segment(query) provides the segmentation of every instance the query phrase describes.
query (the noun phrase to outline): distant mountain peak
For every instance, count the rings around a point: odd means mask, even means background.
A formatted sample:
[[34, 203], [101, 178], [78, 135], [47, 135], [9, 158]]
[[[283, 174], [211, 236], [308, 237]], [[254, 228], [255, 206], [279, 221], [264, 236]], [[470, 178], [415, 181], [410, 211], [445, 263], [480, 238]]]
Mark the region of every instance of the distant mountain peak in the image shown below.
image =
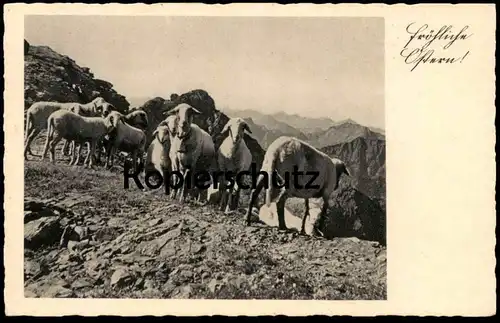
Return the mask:
[[333, 123], [333, 126], [339, 126], [337, 125], [347, 124], [360, 125], [359, 123], [354, 120], [350, 118], [349, 118], [339, 121]]

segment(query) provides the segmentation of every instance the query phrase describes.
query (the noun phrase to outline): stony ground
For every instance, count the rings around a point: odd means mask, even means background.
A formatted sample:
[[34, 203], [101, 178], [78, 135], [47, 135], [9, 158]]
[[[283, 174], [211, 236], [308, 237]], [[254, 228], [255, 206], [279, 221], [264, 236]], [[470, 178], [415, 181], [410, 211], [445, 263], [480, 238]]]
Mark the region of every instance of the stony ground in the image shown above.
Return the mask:
[[[142, 192], [132, 184], [128, 190], [123, 189], [123, 176], [119, 171], [93, 170], [67, 166], [61, 160], [54, 165], [33, 156], [25, 165], [25, 250], [24, 273], [25, 297], [131, 298], [197, 298], [242, 299], [346, 299], [358, 300], [386, 299], [386, 249], [377, 243], [350, 238], [324, 239], [300, 235], [296, 232], [283, 232], [260, 223], [245, 227], [243, 214], [226, 215], [207, 206], [188, 203], [181, 205], [168, 199], [161, 191]], [[43, 140], [39, 139], [35, 152], [40, 153]]]

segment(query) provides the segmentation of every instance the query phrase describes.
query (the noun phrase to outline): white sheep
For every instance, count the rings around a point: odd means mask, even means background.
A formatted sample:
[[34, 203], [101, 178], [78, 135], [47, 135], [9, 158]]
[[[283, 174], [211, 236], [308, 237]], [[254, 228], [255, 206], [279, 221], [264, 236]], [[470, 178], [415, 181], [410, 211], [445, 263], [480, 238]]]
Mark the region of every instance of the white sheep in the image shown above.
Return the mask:
[[[73, 164], [78, 164], [82, 146], [82, 144], [76, 143], [72, 140], [69, 151], [72, 158], [70, 161], [70, 165]], [[101, 113], [102, 117], [106, 117], [111, 111], [115, 111], [116, 109], [111, 103], [105, 102], [102, 106], [102, 111]], [[104, 145], [103, 142], [106, 136], [98, 141], [96, 148], [96, 155], [95, 157], [99, 163], [102, 149]], [[82, 109], [76, 106], [69, 111], [71, 111], [81, 115], [86, 115], [81, 113]], [[67, 155], [66, 150], [69, 143], [68, 141], [65, 141], [64, 145], [62, 149], [63, 155]], [[77, 156], [73, 163], [73, 160], [75, 157], [75, 151], [77, 145], [79, 146]], [[87, 141], [87, 147], [89, 152], [89, 144]]]
[[[306, 210], [302, 222], [301, 233], [305, 232], [305, 221], [309, 213], [309, 198], [322, 198], [324, 203], [321, 211], [320, 222], [322, 221], [329, 206], [329, 198], [332, 192], [338, 187], [340, 178], [343, 173], [349, 176], [346, 166], [340, 159], [332, 158], [305, 142], [294, 137], [283, 136], [276, 139], [268, 148], [265, 154], [261, 171], [267, 175], [261, 174], [257, 180], [256, 187], [252, 189], [247, 214], [247, 225], [250, 225], [251, 210], [262, 188], [267, 184], [266, 191], [266, 204], [268, 208], [271, 202], [277, 200], [276, 204], [279, 227], [282, 231], [287, 229], [284, 218], [284, 208], [287, 197], [293, 197], [304, 198]], [[281, 186], [288, 181], [288, 185], [280, 189], [273, 184], [279, 182]], [[304, 173], [291, 179], [295, 170]], [[314, 172], [319, 176], [315, 178], [308, 172]], [[310, 188], [310, 185], [317, 185], [317, 188]]]
[[[124, 121], [131, 126], [137, 128], [141, 130], [146, 131], [148, 123], [147, 113], [141, 110], [137, 110], [123, 116], [123, 121]], [[98, 145], [96, 159], [100, 164], [101, 158], [101, 153], [103, 149], [106, 156], [107, 154], [106, 148], [109, 146], [109, 142], [115, 140], [108, 135], [104, 137], [102, 141]], [[115, 106], [109, 105], [105, 105], [103, 109], [103, 116], [105, 116], [111, 112], [116, 110]]]
[[[26, 130], [24, 156], [25, 160], [27, 160], [27, 154], [34, 155], [31, 151], [31, 144], [34, 139], [42, 130], [47, 129], [47, 118], [54, 112], [61, 109], [74, 112], [83, 116], [94, 117], [101, 115], [103, 106], [106, 102], [102, 97], [98, 97], [86, 104], [72, 103], [49, 102], [45, 101], [33, 103], [26, 111]], [[64, 152], [68, 143], [65, 143], [63, 150]]]
[[163, 179], [167, 171], [171, 171], [170, 150], [170, 145], [176, 126], [175, 122], [177, 116], [171, 115], [161, 122], [153, 133], [153, 139], [147, 150], [145, 165], [145, 174], [154, 171], [158, 171], [161, 175]]
[[137, 162], [138, 156], [142, 161], [144, 150], [145, 152], [146, 137], [145, 133], [141, 130], [130, 125], [124, 122], [124, 116], [120, 113], [116, 111], [111, 111], [108, 116], [112, 116], [118, 120], [117, 125], [113, 131], [108, 135], [110, 140], [106, 148], [107, 153], [105, 167], [107, 168], [113, 164], [115, 152], [118, 150], [132, 154], [134, 171], [137, 169]]
[[[176, 134], [171, 142], [170, 155], [172, 166], [172, 171], [179, 171], [182, 175], [184, 183], [180, 190], [173, 189], [171, 196], [174, 197], [180, 192], [179, 200], [182, 204], [187, 194], [187, 185], [188, 178], [194, 184], [194, 174], [200, 171], [205, 171], [210, 174], [216, 168], [215, 147], [212, 138], [208, 133], [192, 122], [194, 112], [201, 115], [201, 112], [187, 104], [181, 104], [166, 113], [169, 115], [175, 115], [177, 124]], [[206, 179], [205, 184], [211, 181], [211, 177]], [[201, 200], [201, 193], [198, 199]]]
[[[221, 144], [217, 152], [217, 158], [219, 170], [223, 172], [233, 172], [235, 175], [242, 171], [246, 171], [250, 168], [252, 161], [252, 155], [244, 140], [244, 131], [252, 133], [247, 123], [241, 118], [231, 118], [226, 124], [221, 132], [222, 135], [228, 135]], [[232, 207], [237, 207], [239, 202], [240, 188], [236, 182], [232, 190], [226, 189], [226, 182], [224, 178], [219, 184], [221, 192], [220, 206], [221, 210], [226, 209], [226, 213], [229, 212]]]
[[74, 141], [78, 143], [90, 142], [89, 153], [86, 158], [84, 164], [91, 168], [93, 165], [92, 157], [96, 147], [98, 140], [108, 133], [112, 131], [117, 125], [118, 120], [113, 116], [109, 115], [105, 118], [99, 117], [84, 117], [73, 112], [62, 109], [52, 113], [47, 120], [48, 125], [46, 142], [42, 156], [42, 160], [45, 159], [48, 150], [50, 150], [50, 158], [52, 163], [55, 163], [55, 147], [60, 140], [64, 138], [69, 141]]

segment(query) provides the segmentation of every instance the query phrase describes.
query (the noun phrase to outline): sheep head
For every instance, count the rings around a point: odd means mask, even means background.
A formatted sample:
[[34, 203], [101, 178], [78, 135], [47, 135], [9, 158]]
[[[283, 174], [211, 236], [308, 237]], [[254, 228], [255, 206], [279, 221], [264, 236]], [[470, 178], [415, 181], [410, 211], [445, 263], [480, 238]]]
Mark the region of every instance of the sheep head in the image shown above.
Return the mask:
[[116, 108], [111, 104], [106, 102], [103, 106], [101, 115], [105, 118], [106, 117], [108, 116], [110, 112], [115, 111], [116, 111]]
[[167, 115], [176, 115], [177, 121], [177, 129], [176, 133], [179, 138], [183, 138], [189, 135], [191, 128], [190, 124], [194, 122], [193, 121], [194, 114], [201, 114], [201, 112], [196, 109], [188, 104], [182, 103], [173, 109], [167, 112]]
[[107, 116], [105, 119], [105, 122], [108, 132], [109, 133], [116, 129], [118, 126], [119, 122], [123, 122], [123, 115], [116, 111], [111, 111]]
[[174, 115], [170, 115], [158, 125], [158, 127], [162, 126], [166, 126], [169, 132], [172, 136], [175, 136], [176, 132], [177, 122], [177, 117]]
[[161, 144], [162, 142], [162, 144], [169, 139], [169, 129], [167, 125], [161, 125], [157, 127], [157, 128], [153, 133], [153, 138], [156, 137]]
[[221, 132], [222, 135], [226, 135], [228, 133], [234, 143], [239, 143], [243, 137], [243, 136], [245, 129], [248, 133], [252, 133], [247, 123], [241, 118], [231, 118], [226, 124]]
[[332, 161], [335, 167], [336, 179], [335, 187], [334, 190], [335, 190], [338, 188], [341, 176], [343, 175], [341, 174], [346, 174], [347, 176], [351, 176], [350, 175], [344, 162], [336, 158], [331, 158]]
[[98, 115], [102, 115], [105, 103], [106, 104], [108, 103], [101, 97], [96, 97], [91, 103], [93, 109], [95, 114]]

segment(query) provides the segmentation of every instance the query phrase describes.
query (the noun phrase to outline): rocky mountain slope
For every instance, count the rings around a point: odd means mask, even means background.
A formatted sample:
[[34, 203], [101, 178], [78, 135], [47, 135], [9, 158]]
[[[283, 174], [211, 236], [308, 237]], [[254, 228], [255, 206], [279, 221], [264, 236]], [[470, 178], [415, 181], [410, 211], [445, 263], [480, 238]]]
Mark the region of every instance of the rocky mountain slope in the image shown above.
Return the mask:
[[75, 102], [84, 103], [92, 101], [95, 97], [100, 96], [115, 106], [121, 112], [127, 111], [129, 107], [129, 103], [124, 96], [115, 91], [112, 84], [104, 80], [94, 78], [94, 75], [88, 67], [81, 67], [73, 60], [67, 56], [57, 53], [47, 46], [35, 46], [31, 45], [25, 40], [24, 44], [25, 48], [24, 78], [25, 88], [25, 98], [24, 105], [26, 110], [33, 103], [37, 101]]
[[275, 130], [279, 129], [285, 133], [292, 132], [297, 130], [306, 135], [313, 132], [322, 131], [332, 126], [333, 122], [330, 118], [310, 118], [301, 116], [294, 114], [289, 114], [284, 112], [280, 112], [272, 114], [265, 114], [251, 109], [239, 110], [235, 110], [228, 108], [224, 108], [223, 111], [230, 116], [236, 116], [244, 118], [250, 118], [258, 124], [265, 127], [270, 130]]
[[[330, 240], [300, 235], [296, 232], [283, 232], [258, 223], [246, 228], [242, 213], [226, 215], [209, 206], [202, 206], [191, 203], [181, 205], [165, 197], [162, 190], [143, 192], [132, 183], [130, 189], [123, 189], [123, 177], [119, 174], [103, 170], [89, 170], [28, 160], [25, 167], [24, 244], [24, 284], [26, 297], [145, 298], [284, 299], [344, 299], [357, 300], [386, 299], [386, 248], [379, 243], [351, 238], [336, 237]], [[356, 204], [356, 197], [345, 195], [336, 205], [342, 208], [350, 204]], [[341, 220], [340, 225], [353, 225]]]
[[316, 147], [325, 147], [351, 141], [359, 137], [370, 140], [373, 139], [385, 139], [384, 135], [373, 131], [367, 127], [359, 124], [352, 120], [349, 119], [333, 125], [324, 131], [312, 134], [309, 136], [308, 141]]

